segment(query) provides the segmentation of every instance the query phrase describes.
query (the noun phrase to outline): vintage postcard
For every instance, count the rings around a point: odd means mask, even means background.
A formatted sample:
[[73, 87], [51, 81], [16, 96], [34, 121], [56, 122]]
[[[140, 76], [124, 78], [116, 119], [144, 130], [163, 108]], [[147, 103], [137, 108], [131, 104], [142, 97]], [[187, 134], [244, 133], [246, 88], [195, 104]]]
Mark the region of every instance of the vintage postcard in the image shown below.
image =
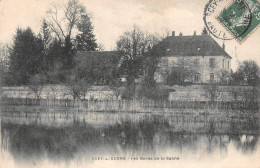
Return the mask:
[[260, 84], [260, 0], [21, 0], [0, 0], [0, 152], [0, 168], [122, 168], [161, 168], [260, 168], [260, 132], [259, 128]]

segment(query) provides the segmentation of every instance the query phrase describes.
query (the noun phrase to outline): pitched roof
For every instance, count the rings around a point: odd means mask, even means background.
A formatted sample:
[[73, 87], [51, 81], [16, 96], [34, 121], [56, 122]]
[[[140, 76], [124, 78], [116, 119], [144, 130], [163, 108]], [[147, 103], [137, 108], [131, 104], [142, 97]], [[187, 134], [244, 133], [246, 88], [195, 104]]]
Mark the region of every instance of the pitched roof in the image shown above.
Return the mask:
[[231, 58], [232, 58], [229, 54], [225, 52], [225, 51], [211, 36], [207, 35], [195, 35], [191, 36], [170, 36], [165, 39], [162, 41], [166, 47], [166, 55], [163, 56], [225, 56]]
[[86, 65], [91, 66], [98, 66], [102, 64], [108, 66], [113, 66], [118, 65], [118, 64], [120, 60], [120, 56], [119, 52], [115, 51], [78, 51], [76, 55], [76, 60]]

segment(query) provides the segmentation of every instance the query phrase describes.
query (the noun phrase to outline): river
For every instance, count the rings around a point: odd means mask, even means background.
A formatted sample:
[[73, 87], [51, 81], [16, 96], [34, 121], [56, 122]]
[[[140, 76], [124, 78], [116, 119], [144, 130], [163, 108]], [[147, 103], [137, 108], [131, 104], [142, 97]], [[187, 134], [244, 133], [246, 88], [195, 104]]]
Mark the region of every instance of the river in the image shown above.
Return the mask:
[[41, 119], [32, 117], [20, 118], [1, 116], [1, 141], [0, 168], [55, 167], [53, 168], [68, 167], [166, 167], [229, 167], [239, 168], [260, 166], [259, 120], [253, 117], [232, 118], [228, 119], [225, 117], [196, 115], [198, 116], [186, 115], [175, 115], [177, 114], [160, 115], [132, 113], [122, 113], [88, 112], [83, 116], [75, 118], [63, 118], [59, 116]]

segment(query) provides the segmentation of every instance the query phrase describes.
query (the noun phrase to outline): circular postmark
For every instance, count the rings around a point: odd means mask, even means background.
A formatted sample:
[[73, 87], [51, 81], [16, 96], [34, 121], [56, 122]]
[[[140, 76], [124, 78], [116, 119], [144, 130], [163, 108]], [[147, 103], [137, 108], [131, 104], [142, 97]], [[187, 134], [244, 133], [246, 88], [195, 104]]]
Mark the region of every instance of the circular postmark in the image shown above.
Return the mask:
[[210, 34], [211, 34], [215, 37], [222, 40], [228, 40], [237, 39], [243, 36], [247, 31], [250, 27], [252, 20], [252, 15], [251, 10], [247, 2], [247, 0], [236, 0], [230, 3], [230, 0], [210, 0], [206, 5], [204, 9], [204, 13], [203, 18], [205, 26]]

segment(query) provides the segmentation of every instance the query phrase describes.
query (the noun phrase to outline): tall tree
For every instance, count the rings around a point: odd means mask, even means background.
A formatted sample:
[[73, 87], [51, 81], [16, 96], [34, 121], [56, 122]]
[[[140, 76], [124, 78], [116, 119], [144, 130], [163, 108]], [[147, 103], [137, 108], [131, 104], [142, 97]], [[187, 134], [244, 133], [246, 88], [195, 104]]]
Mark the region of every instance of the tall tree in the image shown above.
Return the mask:
[[69, 72], [71, 73], [66, 74], [65, 86], [66, 85], [67, 86], [67, 90], [68, 94], [72, 96], [74, 100], [77, 99], [85, 99], [86, 94], [90, 86], [86, 78], [81, 78], [78, 71], [80, 70], [78, 68], [74, 68]]
[[218, 83], [213, 82], [208, 85], [205, 85], [204, 87], [205, 95], [209, 100], [210, 98], [210, 102], [213, 103], [217, 100], [216, 99], [220, 96], [220, 91]]
[[181, 57], [180, 58], [179, 57], [175, 63], [174, 62], [172, 67], [169, 71], [169, 75], [167, 77], [167, 84], [172, 85], [176, 85], [174, 84], [181, 85], [185, 85], [187, 81], [191, 82], [193, 81], [193, 77], [195, 73], [198, 73], [199, 69], [199, 67], [194, 60], [188, 59], [190, 58]]
[[48, 66], [50, 70], [53, 70], [54, 66], [56, 65], [54, 64], [60, 64], [62, 60], [63, 48], [62, 44], [61, 44], [60, 40], [59, 40], [56, 38], [54, 38], [52, 42], [51, 42], [49, 46], [47, 58], [48, 60]]
[[75, 29], [77, 24], [80, 22], [82, 15], [85, 15], [86, 11], [85, 7], [80, 3], [76, 0], [70, 0], [65, 4], [61, 5], [57, 4], [53, 4], [51, 8], [47, 11], [48, 16], [48, 20], [46, 21], [52, 31], [57, 37], [61, 41], [65, 43], [66, 38], [70, 41], [72, 37], [72, 33]]
[[48, 52], [48, 49], [50, 44], [52, 40], [51, 32], [46, 20], [47, 19], [43, 19], [42, 22], [41, 30], [39, 36], [41, 37], [39, 38], [43, 40], [42, 41], [44, 52], [47, 56]]
[[29, 78], [40, 72], [41, 72], [42, 68], [43, 59], [42, 55], [43, 51], [42, 42], [40, 39], [35, 36], [30, 27], [24, 30], [18, 28], [15, 36], [10, 56], [10, 72], [14, 75], [14, 79], [16, 79], [16, 83], [14, 83], [19, 85], [23, 84], [27, 84], [29, 82]]
[[148, 35], [143, 32], [138, 28], [134, 26], [133, 30], [128, 32], [126, 32], [121, 36], [117, 42], [117, 49], [121, 54], [123, 56], [123, 60], [121, 65], [121, 69], [123, 72], [127, 77], [127, 84], [129, 87], [132, 83], [133, 85], [136, 77], [137, 78], [141, 75], [142, 75], [143, 70], [142, 66], [142, 62], [144, 59], [144, 55], [147, 50], [152, 42], [152, 36]]
[[82, 15], [80, 20], [77, 25], [79, 32], [77, 36], [76, 37], [76, 41], [75, 39], [76, 44], [76, 48], [77, 50], [94, 51], [98, 49], [98, 46], [96, 42], [95, 35], [93, 33], [93, 28], [92, 24], [88, 15]]
[[49, 65], [51, 64], [50, 62], [52, 61], [49, 56], [49, 49], [52, 39], [51, 33], [49, 29], [49, 27], [45, 19], [44, 20], [43, 18], [42, 23], [41, 29], [39, 35], [39, 40], [40, 38], [42, 42], [43, 52], [43, 72], [44, 70], [46, 74], [50, 69]]
[[0, 76], [0, 86], [7, 84], [9, 84], [6, 82], [10, 79], [7, 77], [9, 77], [8, 73], [9, 67], [10, 49], [10, 48], [8, 44], [0, 43], [0, 73], [1, 71]]
[[8, 44], [0, 43], [0, 62], [1, 72], [6, 72], [8, 70], [9, 64], [10, 50], [10, 46], [9, 48]]
[[57, 38], [54, 38], [50, 44], [49, 47], [47, 57], [47, 68], [48, 66], [47, 73], [47, 82], [50, 83], [58, 83], [62, 82], [62, 78], [65, 79], [62, 74], [63, 53], [64, 48], [61, 43]]
[[255, 61], [248, 60], [250, 61], [243, 61], [243, 62], [240, 66], [238, 70], [239, 73], [243, 75], [248, 85], [250, 85], [254, 86], [259, 85], [260, 81], [259, 75], [260, 71], [259, 67]]
[[230, 80], [231, 85], [243, 85], [245, 83], [244, 78], [244, 76], [242, 72], [241, 71], [237, 71], [233, 73], [231, 73], [231, 82]]
[[37, 74], [31, 77], [30, 78], [28, 85], [29, 89], [31, 89], [35, 95], [35, 97], [38, 101], [39, 100], [41, 99], [41, 95], [43, 86], [45, 83], [46, 79], [44, 75], [40, 74]]
[[72, 45], [73, 38], [72, 36], [74, 31], [78, 31], [75, 29], [82, 19], [82, 16], [86, 15], [86, 10], [84, 6], [77, 0], [69, 0], [66, 4], [62, 5], [54, 4], [52, 6], [48, 11], [48, 19], [46, 22], [49, 26], [52, 31], [61, 42], [64, 46], [64, 54], [63, 52], [64, 60], [64, 64], [63, 62], [64, 69], [71, 69], [73, 66], [73, 60], [72, 62], [73, 53], [72, 48], [73, 50], [73, 43]]

